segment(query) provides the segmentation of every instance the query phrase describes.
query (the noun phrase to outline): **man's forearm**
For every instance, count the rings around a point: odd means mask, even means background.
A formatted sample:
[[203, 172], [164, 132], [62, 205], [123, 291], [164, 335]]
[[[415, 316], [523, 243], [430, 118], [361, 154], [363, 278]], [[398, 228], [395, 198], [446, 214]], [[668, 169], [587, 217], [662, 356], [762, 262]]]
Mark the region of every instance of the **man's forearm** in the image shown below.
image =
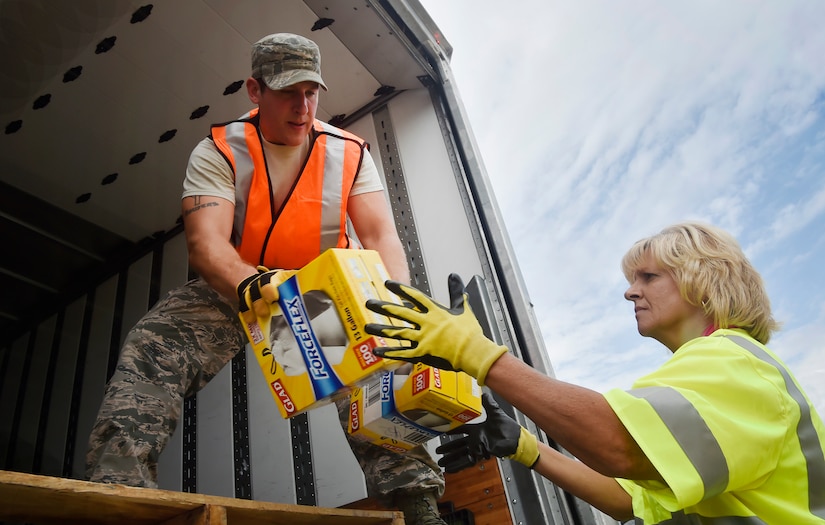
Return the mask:
[[257, 272], [256, 268], [242, 260], [235, 250], [228, 243], [226, 247], [218, 247], [212, 246], [202, 249], [190, 246], [190, 265], [209, 285], [227, 299], [238, 302], [237, 286], [242, 280]]
[[234, 205], [225, 199], [207, 196], [194, 196], [182, 198], [182, 208], [190, 266], [217, 291], [229, 300], [237, 301], [236, 287], [242, 280], [256, 272], [255, 267], [243, 261], [229, 240], [231, 235], [234, 215]]
[[382, 255], [382, 259], [391, 277], [395, 280], [406, 284], [410, 284], [410, 275], [408, 263], [400, 242], [398, 242], [396, 247], [379, 251]]
[[410, 284], [410, 274], [407, 259], [401, 243], [397, 236], [389, 237], [385, 237], [371, 243], [364, 242], [365, 248], [374, 250], [378, 252], [387, 271], [392, 279], [406, 284]]

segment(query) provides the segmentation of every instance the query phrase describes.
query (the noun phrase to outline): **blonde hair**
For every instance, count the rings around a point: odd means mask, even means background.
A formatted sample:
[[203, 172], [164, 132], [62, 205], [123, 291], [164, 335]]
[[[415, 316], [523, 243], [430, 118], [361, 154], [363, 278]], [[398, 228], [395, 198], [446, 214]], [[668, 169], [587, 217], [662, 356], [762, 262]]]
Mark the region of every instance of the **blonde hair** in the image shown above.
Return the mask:
[[779, 325], [772, 316], [770, 304], [762, 278], [745, 256], [735, 238], [725, 231], [712, 226], [694, 222], [688, 222], [671, 226], [654, 235], [636, 242], [622, 259], [622, 271], [630, 283], [636, 269], [642, 266], [644, 258], [650, 254], [658, 264], [669, 272], [676, 282], [683, 298], [692, 305], [701, 307], [718, 328], [738, 327], [745, 330], [754, 338], [764, 344], [768, 342], [773, 332], [779, 329]]

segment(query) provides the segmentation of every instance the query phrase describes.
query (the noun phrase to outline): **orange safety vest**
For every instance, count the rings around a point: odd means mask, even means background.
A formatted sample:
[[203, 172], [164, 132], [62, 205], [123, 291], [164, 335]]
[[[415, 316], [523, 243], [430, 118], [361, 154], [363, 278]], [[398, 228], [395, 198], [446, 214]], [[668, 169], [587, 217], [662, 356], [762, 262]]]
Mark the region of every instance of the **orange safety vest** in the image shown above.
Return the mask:
[[301, 171], [280, 208], [276, 208], [263, 149], [259, 126], [258, 110], [254, 109], [238, 120], [212, 126], [211, 137], [220, 153], [224, 156], [232, 169], [235, 180], [236, 198], [232, 241], [242, 258], [251, 264], [283, 269], [299, 269], [329, 248], [352, 248], [354, 243], [347, 233], [347, 206], [349, 195], [363, 158], [366, 142], [352, 134], [315, 119], [308, 156]]

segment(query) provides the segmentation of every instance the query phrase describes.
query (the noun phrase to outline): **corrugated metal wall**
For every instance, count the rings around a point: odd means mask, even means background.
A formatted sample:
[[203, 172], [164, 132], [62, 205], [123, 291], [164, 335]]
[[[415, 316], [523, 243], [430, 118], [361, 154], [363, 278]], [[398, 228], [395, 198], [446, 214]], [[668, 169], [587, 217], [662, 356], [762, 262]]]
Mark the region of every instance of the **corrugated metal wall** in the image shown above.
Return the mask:
[[[187, 274], [187, 260], [183, 235], [177, 235], [151, 253], [136, 261], [118, 275], [107, 280], [74, 302], [5, 349], [2, 359], [2, 391], [0, 395], [0, 417], [4, 421], [0, 451], [3, 467], [11, 470], [81, 478], [88, 434], [101, 399], [111, 357], [116, 354], [128, 328], [149, 308], [149, 297], [153, 282], [159, 282], [164, 291], [185, 281]], [[153, 272], [154, 260], [162, 260], [164, 264]]]

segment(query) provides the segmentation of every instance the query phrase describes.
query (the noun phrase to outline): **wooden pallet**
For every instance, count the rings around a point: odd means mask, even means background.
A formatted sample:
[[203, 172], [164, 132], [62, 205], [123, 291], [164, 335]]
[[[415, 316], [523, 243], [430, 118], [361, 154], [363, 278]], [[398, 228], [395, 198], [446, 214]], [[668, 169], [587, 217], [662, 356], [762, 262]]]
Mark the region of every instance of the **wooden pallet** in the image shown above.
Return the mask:
[[404, 525], [402, 512], [378, 510], [334, 509], [287, 504], [271, 503], [179, 492], [94, 483], [83, 481], [4, 471], [0, 471], [0, 520], [17, 521], [39, 524], [104, 524], [131, 525], [157, 524], [174, 525], [251, 525], [255, 524], [284, 525], [326, 524], [333, 525]]

